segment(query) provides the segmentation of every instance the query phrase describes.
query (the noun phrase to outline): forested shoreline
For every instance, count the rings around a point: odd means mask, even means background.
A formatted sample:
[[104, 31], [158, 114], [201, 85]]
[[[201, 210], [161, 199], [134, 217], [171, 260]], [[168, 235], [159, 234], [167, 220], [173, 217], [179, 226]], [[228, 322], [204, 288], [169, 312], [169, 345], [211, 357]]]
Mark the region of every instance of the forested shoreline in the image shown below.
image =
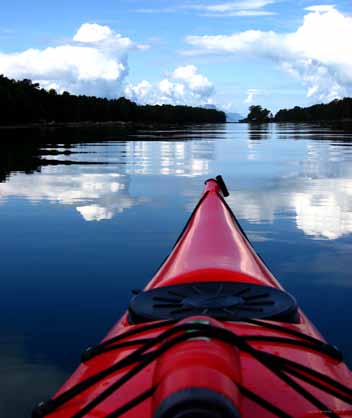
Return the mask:
[[[135, 125], [168, 124], [217, 123], [226, 123], [226, 116], [224, 112], [218, 110], [199, 107], [164, 105], [139, 105], [123, 97], [112, 99], [101, 98], [93, 96], [75, 95], [65, 92], [59, 94], [54, 89], [48, 90], [41, 88], [39, 84], [27, 79], [17, 81], [0, 75], [0, 104], [2, 111], [0, 115], [0, 128], [36, 126], [66, 126], [71, 127], [103, 125]], [[321, 122], [352, 121], [352, 97], [334, 100], [325, 104], [318, 104], [307, 107], [296, 106], [290, 109], [281, 109], [274, 116], [270, 110], [257, 105], [250, 106], [248, 116], [240, 121], [246, 123], [295, 122]]]
[[250, 123], [291, 122], [295, 123], [300, 122], [328, 122], [345, 121], [352, 122], [352, 98], [345, 98], [341, 99], [337, 99], [325, 104], [318, 104], [307, 107], [302, 107], [296, 106], [290, 109], [281, 109], [274, 116], [270, 110], [257, 105], [250, 106], [248, 116], [240, 121], [243, 123]]
[[274, 122], [309, 122], [332, 121], [352, 121], [352, 98], [345, 98], [341, 99], [337, 99], [325, 104], [318, 104], [307, 107], [301, 107], [297, 106], [290, 109], [282, 109], [277, 112], [274, 118]]
[[198, 107], [163, 105], [139, 105], [123, 97], [116, 99], [108, 99], [82, 95], [78, 96], [65, 92], [59, 94], [53, 89], [48, 91], [40, 87], [39, 84], [27, 79], [16, 81], [0, 75], [0, 106], [2, 110], [0, 114], [0, 126], [8, 126], [15, 125], [68, 123], [107, 122], [164, 123], [222, 123], [226, 121], [226, 116], [224, 112], [213, 109], [209, 109]]

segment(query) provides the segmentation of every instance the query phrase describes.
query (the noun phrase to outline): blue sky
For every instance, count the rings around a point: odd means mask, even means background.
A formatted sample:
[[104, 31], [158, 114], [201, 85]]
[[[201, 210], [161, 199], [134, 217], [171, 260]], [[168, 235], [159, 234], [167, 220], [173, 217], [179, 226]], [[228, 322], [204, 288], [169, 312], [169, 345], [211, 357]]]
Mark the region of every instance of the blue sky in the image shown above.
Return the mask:
[[38, 81], [46, 88], [113, 97], [125, 95], [141, 103], [157, 103], [214, 104], [223, 109], [245, 113], [250, 104], [261, 104], [275, 111], [283, 107], [306, 105], [352, 94], [352, 1], [340, 0], [334, 4], [320, 0], [246, 0], [236, 1], [214, 0], [184, 1], [164, 0], [66, 1], [21, 1], [4, 2], [0, 16], [0, 73], [15, 78], [30, 78]]

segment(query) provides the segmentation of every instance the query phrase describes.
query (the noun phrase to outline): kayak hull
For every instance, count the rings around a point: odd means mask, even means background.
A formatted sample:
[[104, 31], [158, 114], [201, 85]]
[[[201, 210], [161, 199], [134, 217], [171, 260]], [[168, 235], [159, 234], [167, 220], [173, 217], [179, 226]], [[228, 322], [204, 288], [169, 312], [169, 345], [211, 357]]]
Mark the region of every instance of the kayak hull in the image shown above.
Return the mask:
[[219, 188], [216, 182], [208, 181], [200, 202], [193, 213], [183, 233], [169, 257], [148, 285], [146, 289], [178, 283], [212, 280], [216, 277], [220, 281], [245, 281], [264, 284], [270, 286], [281, 287], [278, 282], [257, 255], [242, 232], [232, 213], [219, 193]]
[[[342, 399], [332, 395], [333, 380], [351, 388], [351, 372], [325, 341], [315, 327], [298, 307], [287, 318], [275, 316], [261, 318], [276, 301], [276, 293], [281, 297], [285, 293], [280, 284], [254, 250], [225, 201], [218, 180], [208, 180], [203, 194], [191, 217], [169, 256], [140, 295], [136, 295], [129, 309], [106, 336], [101, 345], [106, 351], [97, 350], [98, 354], [86, 356], [81, 364], [53, 398], [60, 399], [73, 388], [128, 359], [140, 346], [137, 340], [149, 341], [166, 336], [154, 345], [160, 349], [160, 355], [131, 377], [125, 378], [135, 366], [129, 365], [118, 369], [54, 408], [46, 415], [52, 418], [105, 417], [122, 416], [128, 418], [167, 418], [193, 416], [206, 417], [214, 407], [220, 413], [212, 416], [243, 418], [284, 416], [289, 417], [318, 417], [327, 415], [308, 395], [313, 396], [337, 416], [352, 415], [351, 405], [341, 387]], [[134, 305], [148, 297], [160, 308], [171, 311], [170, 318], [135, 315]], [[264, 289], [268, 296], [251, 296], [235, 295], [232, 286], [237, 284], [252, 289]], [[288, 363], [277, 369], [278, 359], [286, 359], [307, 369], [302, 371], [313, 381], [308, 382], [294, 376], [296, 366]], [[244, 305], [249, 309], [245, 316], [227, 317], [223, 312], [239, 312]], [[317, 371], [328, 379], [310, 376], [309, 370]], [[290, 379], [282, 378], [284, 367], [291, 372]], [[293, 387], [298, 379], [303, 391], [296, 391]], [[218, 283], [221, 289], [211, 292], [212, 283]], [[191, 289], [196, 294], [189, 296], [186, 289]], [[92, 407], [94, 402], [99, 396], [103, 399]], [[209, 291], [204, 297], [203, 287]], [[109, 387], [111, 392], [104, 398]], [[276, 364], [270, 367], [270, 361]]]

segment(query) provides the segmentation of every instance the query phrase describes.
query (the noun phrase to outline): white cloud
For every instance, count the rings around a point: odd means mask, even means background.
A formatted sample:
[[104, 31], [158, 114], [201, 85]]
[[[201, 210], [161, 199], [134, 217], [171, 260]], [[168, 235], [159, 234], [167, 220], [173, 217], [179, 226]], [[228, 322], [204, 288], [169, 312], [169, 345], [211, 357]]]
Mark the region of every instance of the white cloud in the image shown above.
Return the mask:
[[336, 239], [352, 232], [352, 217], [350, 199], [352, 195], [352, 187], [350, 179], [328, 179], [315, 182], [320, 186], [325, 186], [325, 190], [313, 193], [298, 193], [292, 196], [292, 202], [296, 212], [296, 219], [297, 227], [305, 232], [305, 234], [316, 237], [322, 237], [328, 239]]
[[352, 94], [352, 17], [346, 16], [337, 10], [332, 5], [312, 6], [307, 9], [307, 13], [302, 24], [294, 33], [280, 33], [269, 31], [250, 30], [229, 35], [201, 36], [188, 36], [185, 41], [196, 49], [188, 51], [188, 55], [200, 53], [244, 53], [262, 57], [271, 60], [275, 63], [280, 65], [283, 70], [302, 81], [307, 88], [307, 95], [320, 100], [330, 100], [334, 98]]
[[80, 174], [68, 173], [58, 176], [55, 171], [52, 175], [48, 168], [46, 172], [29, 176], [20, 173], [12, 176], [10, 182], [6, 183], [0, 183], [0, 200], [13, 196], [21, 196], [34, 201], [47, 200], [64, 205], [74, 205], [78, 211], [86, 221], [98, 221], [111, 218], [136, 205], [146, 202], [145, 197], [135, 197], [130, 195], [128, 190], [129, 186], [129, 178], [127, 175], [114, 172], [101, 174], [99, 173], [88, 173]]
[[263, 10], [260, 10], [268, 5], [275, 3], [275, 0], [244, 0], [235, 2], [235, 1], [213, 4], [212, 5], [199, 3], [200, 4], [182, 4], [175, 7], [157, 8], [143, 8], [134, 10], [134, 12], [147, 14], [184, 12], [187, 11], [195, 12], [201, 16], [216, 17], [243, 16], [263, 16], [276, 14], [275, 12]]
[[236, 10], [247, 10], [258, 9], [275, 2], [272, 0], [245, 0], [247, 1], [228, 2], [219, 4], [198, 6], [199, 9], [215, 12], [230, 12]]
[[81, 26], [76, 33], [73, 38], [74, 41], [92, 43], [101, 41], [106, 39], [112, 36], [113, 34], [112, 30], [108, 26], [104, 26], [96, 24], [85, 23], [81, 25]]
[[176, 80], [178, 80], [188, 87], [190, 91], [201, 96], [209, 96], [213, 91], [213, 85], [206, 77], [199, 73], [197, 67], [193, 65], [189, 65], [185, 66], [182, 66], [175, 69], [172, 76]]
[[130, 84], [125, 87], [125, 95], [132, 100], [143, 104], [147, 103], [156, 104], [174, 104], [202, 105], [212, 103], [212, 96], [214, 93], [214, 86], [204, 75], [200, 74], [196, 66], [191, 65], [177, 67], [170, 75], [154, 85], [145, 80], [135, 85]]
[[305, 8], [305, 10], [315, 12], [324, 12], [329, 11], [335, 9], [335, 5], [313, 5], [315, 6], [310, 6]]
[[245, 100], [244, 101], [246, 104], [250, 104], [254, 101], [255, 97], [259, 94], [259, 90], [255, 89], [248, 89], [247, 92], [247, 96]]
[[[274, 222], [278, 213], [285, 211], [291, 211], [294, 215], [297, 228], [301, 230], [307, 235], [319, 239], [334, 240], [352, 233], [352, 206], [351, 202], [352, 192], [352, 181], [347, 178], [336, 179], [322, 178], [310, 182], [306, 182], [303, 186], [299, 184], [294, 185], [281, 183], [274, 189], [257, 192], [238, 192], [234, 198], [230, 196], [228, 204], [236, 209], [236, 215], [252, 223]], [[270, 199], [267, 198], [270, 192]], [[297, 190], [301, 186], [301, 190]]]
[[[285, 169], [286, 175], [281, 174], [273, 182], [269, 182], [258, 190], [256, 189], [240, 190], [234, 195], [229, 197], [229, 205], [235, 209], [237, 217], [245, 219], [252, 223], [274, 222], [281, 219], [295, 222], [297, 229], [301, 230], [306, 235], [315, 239], [321, 239], [334, 240], [352, 234], [352, 182], [351, 177], [352, 169], [348, 166], [340, 167], [340, 161], [336, 159], [336, 147], [332, 144], [323, 144], [313, 140], [304, 146], [305, 157], [300, 163], [300, 168], [297, 172]], [[249, 141], [248, 146], [248, 160], [264, 161], [267, 155], [263, 148], [263, 141]], [[308, 136], [302, 132], [295, 132], [296, 139], [320, 137], [317, 130], [316, 136], [310, 132]], [[342, 174], [340, 178], [337, 173]]]
[[93, 44], [97, 47], [105, 51], [105, 53], [109, 51], [113, 54], [117, 54], [118, 56], [134, 49], [140, 49], [138, 50], [148, 49], [148, 45], [138, 44], [138, 45], [129, 38], [125, 37], [118, 33], [116, 33], [109, 27], [100, 25], [93, 23], [86, 23], [81, 25], [81, 26], [76, 33], [73, 39], [75, 42], [79, 42], [85, 44]]
[[206, 14], [206, 16], [217, 17], [235, 17], [235, 16], [239, 17], [244, 16], [242, 17], [261, 16], [271, 16], [276, 14], [275, 12], [262, 10], [239, 10], [241, 11], [237, 11], [224, 14], [218, 13], [220, 14]]
[[244, 51], [255, 52], [254, 46], [256, 45], [258, 54], [263, 53], [263, 52], [260, 48], [264, 44], [268, 44], [269, 38], [273, 38], [276, 43], [276, 34], [272, 32], [264, 32], [256, 30], [249, 30], [247, 31], [238, 33], [231, 35], [215, 35], [193, 36], [186, 36], [186, 42], [195, 47], [199, 48], [199, 52], [217, 53], [222, 52], [230, 52], [235, 53]]
[[30, 49], [17, 53], [0, 53], [0, 73], [12, 78], [19, 79], [27, 78], [40, 83], [41, 87], [48, 89], [52, 88], [60, 92], [66, 90], [74, 94], [82, 94], [106, 97], [117, 97], [123, 95], [140, 103], [161, 104], [165, 103], [172, 104], [199, 105], [211, 103], [211, 97], [214, 91], [214, 85], [193, 65], [181, 66], [154, 85], [147, 80], [143, 80], [136, 84], [127, 83], [128, 67], [128, 55], [131, 50], [147, 49], [146, 45], [137, 44], [129, 38], [113, 31], [109, 26], [92, 23], [85, 23], [80, 26], [70, 42], [54, 47], [49, 47], [45, 49]]
[[[172, 135], [175, 141], [170, 141], [169, 132], [164, 132], [163, 141], [130, 141], [123, 144], [104, 146], [99, 151], [107, 165], [103, 171], [99, 165], [60, 165], [42, 167], [40, 172], [29, 175], [18, 172], [11, 174], [7, 181], [0, 184], [0, 205], [6, 203], [11, 197], [20, 197], [33, 202], [48, 201], [55, 204], [72, 206], [85, 221], [96, 221], [109, 220], [138, 205], [148, 204], [153, 198], [153, 190], [146, 191], [144, 195], [132, 195], [130, 191], [131, 179], [134, 175], [153, 176], [166, 176], [170, 175], [183, 177], [208, 176], [210, 163], [214, 159], [215, 145], [213, 140], [202, 139], [200, 148], [198, 141], [185, 141], [189, 137], [183, 131], [178, 136]], [[83, 161], [77, 153], [78, 149], [68, 158], [78, 163], [86, 161], [86, 153], [90, 154], [89, 162], [99, 162], [94, 145], [92, 149], [83, 146]], [[55, 158], [63, 162], [67, 161], [67, 156], [60, 155]], [[126, 154], [129, 158], [126, 166]], [[146, 132], [141, 137], [148, 136]], [[193, 138], [191, 131], [189, 138]]]
[[162, 79], [164, 80], [160, 81], [158, 86], [161, 93], [162, 93], [165, 95], [169, 96], [173, 94], [173, 90], [174, 84], [167, 79]]
[[101, 202], [106, 206], [101, 206], [96, 204], [92, 204], [78, 207], [75, 209], [81, 214], [85, 221], [94, 221], [109, 220], [118, 214], [122, 213], [127, 209], [131, 208], [138, 204], [147, 202], [144, 198], [137, 199], [126, 194], [121, 196], [120, 196], [115, 200], [109, 200]]
[[123, 82], [128, 73], [127, 55], [130, 50], [144, 48], [145, 46], [136, 44], [130, 39], [114, 32], [111, 28], [92, 23], [84, 23], [78, 30], [74, 36], [72, 42], [57, 46], [44, 49], [30, 49], [17, 53], [0, 53], [0, 73], [15, 79], [29, 78], [40, 83], [43, 87], [48, 88], [54, 87], [60, 91], [66, 90], [78, 94], [92, 94], [100, 96], [115, 97], [121, 93]]
[[151, 83], [145, 80], [144, 80], [139, 83], [135, 85], [130, 84], [126, 86], [125, 91], [126, 96], [132, 98], [134, 101], [137, 97], [139, 101], [144, 102], [147, 98], [153, 87]]
[[76, 208], [77, 210], [83, 217], [86, 221], [93, 221], [108, 220], [113, 218], [114, 213], [110, 210], [104, 207], [92, 204], [92, 205], [81, 206]]
[[259, 16], [272, 15], [276, 12], [261, 10], [266, 6], [274, 3], [274, 0], [243, 0], [245, 1], [229, 2], [221, 3], [209, 5], [210, 4], [202, 4], [187, 6], [188, 8], [200, 11], [204, 16], [213, 17], [219, 17], [242, 16]]

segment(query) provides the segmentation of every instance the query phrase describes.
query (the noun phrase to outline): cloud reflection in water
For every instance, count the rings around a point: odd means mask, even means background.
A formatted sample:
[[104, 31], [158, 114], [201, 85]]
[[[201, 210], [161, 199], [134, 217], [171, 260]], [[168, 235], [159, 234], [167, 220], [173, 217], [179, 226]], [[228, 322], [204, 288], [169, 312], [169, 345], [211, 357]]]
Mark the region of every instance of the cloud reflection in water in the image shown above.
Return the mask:
[[[117, 146], [111, 145], [104, 147], [100, 150], [102, 160], [108, 164], [89, 166], [67, 166], [43, 167], [41, 173], [34, 173], [29, 176], [22, 173], [12, 174], [6, 183], [0, 183], [0, 203], [11, 197], [23, 197], [34, 202], [45, 200], [65, 205], [73, 205], [86, 221], [95, 221], [108, 220], [128, 209], [140, 204], [148, 202], [149, 198], [145, 196], [132, 196], [130, 190], [131, 176], [138, 175], [186, 176], [205, 175], [209, 172], [209, 160], [213, 159], [214, 144], [208, 140], [201, 143], [183, 142], [158, 142], [140, 141], [121, 144]], [[87, 149], [81, 157], [87, 160]], [[80, 162], [77, 154], [75, 163]], [[60, 155], [60, 159], [64, 161], [64, 157]], [[95, 161], [97, 156], [93, 154]]]
[[[199, 176], [206, 178], [222, 173], [235, 190], [229, 201], [239, 217], [253, 223], [272, 223], [279, 219], [293, 220], [297, 228], [312, 238], [335, 239], [352, 233], [352, 166], [344, 161], [350, 154], [337, 143], [338, 135], [331, 133], [333, 140], [329, 141], [330, 131], [302, 126], [277, 126], [251, 127], [230, 125], [225, 129], [220, 126], [218, 132], [200, 128], [187, 131], [188, 139], [194, 135], [194, 140], [181, 141], [182, 131], [155, 131], [160, 137], [159, 141], [145, 140], [75, 146], [74, 162], [79, 163], [80, 159], [91, 160], [101, 165], [42, 167], [42, 173], [35, 173], [29, 176], [20, 173], [12, 174], [7, 182], [0, 184], [0, 202], [11, 196], [21, 196], [33, 201], [48, 200], [65, 205], [74, 205], [85, 221], [98, 221], [111, 219], [124, 211], [151, 201], [156, 195], [143, 188], [135, 188], [135, 193], [131, 193], [131, 184], [139, 184], [139, 179], [145, 176], [153, 176], [153, 187], [158, 188], [156, 176], [165, 176], [185, 178]], [[199, 185], [184, 179], [183, 195], [191, 197], [186, 209], [191, 210], [199, 195]], [[346, 134], [343, 138], [345, 146], [348, 142]], [[176, 140], [165, 140], [169, 137], [177, 136]], [[141, 137], [146, 137], [147, 133], [140, 133]]]

